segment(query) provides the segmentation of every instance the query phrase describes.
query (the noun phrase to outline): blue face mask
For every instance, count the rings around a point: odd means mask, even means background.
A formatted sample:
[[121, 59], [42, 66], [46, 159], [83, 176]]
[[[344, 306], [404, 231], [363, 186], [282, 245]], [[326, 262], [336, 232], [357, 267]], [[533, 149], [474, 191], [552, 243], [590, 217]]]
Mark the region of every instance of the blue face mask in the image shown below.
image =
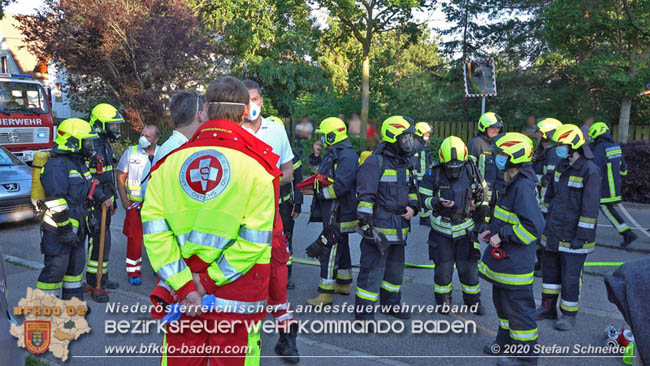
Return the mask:
[[567, 159], [569, 155], [569, 150], [567, 145], [563, 145], [556, 148], [555, 147], [555, 152], [557, 156], [561, 159]]
[[320, 141], [321, 139], [322, 144], [325, 145], [325, 136], [321, 136]]
[[496, 155], [495, 160], [496, 167], [500, 170], [505, 170], [509, 157], [505, 155]]

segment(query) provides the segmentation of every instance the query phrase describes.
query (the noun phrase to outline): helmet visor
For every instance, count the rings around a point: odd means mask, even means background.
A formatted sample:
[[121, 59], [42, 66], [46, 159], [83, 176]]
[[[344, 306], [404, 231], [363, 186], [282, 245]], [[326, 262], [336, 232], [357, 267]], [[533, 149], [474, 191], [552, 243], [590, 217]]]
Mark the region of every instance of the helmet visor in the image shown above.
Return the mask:
[[453, 160], [445, 164], [445, 168], [448, 178], [454, 179], [458, 179], [460, 177], [463, 166], [464, 168], [465, 161]]
[[106, 123], [107, 134], [111, 137], [115, 139], [119, 139], [121, 136], [120, 127], [120, 123], [108, 122], [110, 123]]
[[413, 134], [409, 133], [404, 133], [398, 136], [398, 143], [400, 148], [403, 152], [407, 154], [411, 154], [415, 152], [416, 151], [416, 147], [418, 143], [417, 139], [415, 139]]
[[95, 155], [96, 150], [95, 149], [95, 142], [97, 138], [95, 137], [86, 137], [81, 140], [81, 147], [80, 151], [83, 156], [87, 158], [89, 158]]

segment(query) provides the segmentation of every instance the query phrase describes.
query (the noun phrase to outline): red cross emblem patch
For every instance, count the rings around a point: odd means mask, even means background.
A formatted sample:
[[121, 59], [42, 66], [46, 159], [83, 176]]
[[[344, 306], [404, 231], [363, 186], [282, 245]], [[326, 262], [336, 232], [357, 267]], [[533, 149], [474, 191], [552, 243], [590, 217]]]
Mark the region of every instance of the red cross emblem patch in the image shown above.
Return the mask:
[[201, 202], [210, 200], [221, 194], [230, 182], [230, 164], [224, 155], [218, 151], [214, 150], [203, 150], [194, 153], [184, 162], [181, 168], [179, 179], [184, 191], [192, 198]]

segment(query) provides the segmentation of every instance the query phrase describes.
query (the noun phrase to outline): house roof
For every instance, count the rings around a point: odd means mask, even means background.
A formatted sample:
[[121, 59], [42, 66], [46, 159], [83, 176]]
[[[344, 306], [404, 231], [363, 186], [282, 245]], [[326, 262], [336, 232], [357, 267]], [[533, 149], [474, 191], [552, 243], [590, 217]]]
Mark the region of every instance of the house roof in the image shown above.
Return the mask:
[[24, 43], [24, 36], [18, 28], [19, 22], [15, 14], [5, 13], [3, 18], [0, 21], [0, 36], [2, 37], [3, 47], [7, 49], [12, 55], [15, 62], [19, 69], [20, 73], [25, 74], [32, 75], [37, 78], [42, 79], [47, 79], [47, 74], [44, 75], [40, 73], [34, 72], [39, 61], [37, 57], [29, 52]]

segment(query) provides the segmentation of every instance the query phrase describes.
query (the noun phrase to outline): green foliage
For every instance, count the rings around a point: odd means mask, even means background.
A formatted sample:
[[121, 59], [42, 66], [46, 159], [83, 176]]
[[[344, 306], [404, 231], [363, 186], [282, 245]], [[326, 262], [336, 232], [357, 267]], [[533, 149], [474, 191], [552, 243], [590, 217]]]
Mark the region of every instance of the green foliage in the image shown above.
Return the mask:
[[25, 366], [47, 366], [51, 364], [46, 360], [40, 358], [32, 354], [30, 354], [26, 357], [25, 362]]

